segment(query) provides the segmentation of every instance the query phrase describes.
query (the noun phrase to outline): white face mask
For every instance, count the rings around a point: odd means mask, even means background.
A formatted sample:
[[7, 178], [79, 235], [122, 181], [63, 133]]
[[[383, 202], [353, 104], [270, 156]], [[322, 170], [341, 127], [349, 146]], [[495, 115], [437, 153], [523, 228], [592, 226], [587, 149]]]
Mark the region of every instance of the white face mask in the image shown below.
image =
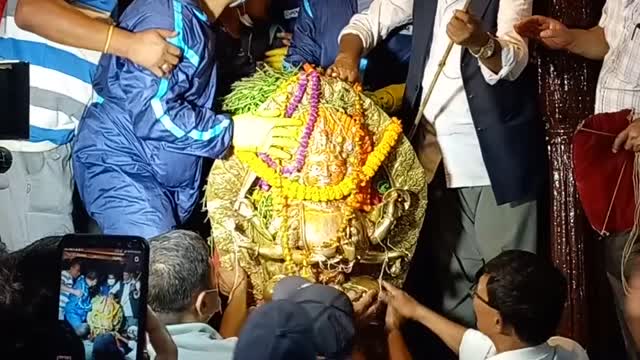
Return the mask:
[[107, 282], [107, 284], [111, 286], [115, 284], [116, 280], [114, 279], [108, 279]]

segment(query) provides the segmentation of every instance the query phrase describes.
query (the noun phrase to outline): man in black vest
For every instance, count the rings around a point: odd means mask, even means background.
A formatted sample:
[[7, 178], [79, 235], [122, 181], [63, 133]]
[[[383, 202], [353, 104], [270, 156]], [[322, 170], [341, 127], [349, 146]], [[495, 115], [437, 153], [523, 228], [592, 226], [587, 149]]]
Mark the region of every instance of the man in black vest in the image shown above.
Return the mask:
[[[546, 174], [544, 137], [542, 123], [536, 112], [536, 97], [532, 74], [525, 69], [528, 61], [527, 42], [513, 30], [513, 25], [532, 12], [532, 0], [471, 0], [468, 10], [464, 10], [466, 0], [374, 0], [368, 11], [355, 15], [340, 35], [340, 52], [328, 74], [352, 81], [357, 80], [359, 58], [385, 37], [391, 29], [413, 21], [412, 53], [403, 101], [404, 107], [405, 133], [413, 135], [411, 140], [432, 181], [429, 187], [429, 207], [420, 245], [408, 281], [411, 288], [421, 276], [417, 297], [426, 292], [433, 299], [420, 299], [440, 309], [448, 316], [468, 326], [475, 322], [468, 292], [476, 273], [485, 262], [507, 249], [536, 250], [538, 234], [537, 199]], [[417, 126], [414, 120], [450, 41], [455, 43]]]

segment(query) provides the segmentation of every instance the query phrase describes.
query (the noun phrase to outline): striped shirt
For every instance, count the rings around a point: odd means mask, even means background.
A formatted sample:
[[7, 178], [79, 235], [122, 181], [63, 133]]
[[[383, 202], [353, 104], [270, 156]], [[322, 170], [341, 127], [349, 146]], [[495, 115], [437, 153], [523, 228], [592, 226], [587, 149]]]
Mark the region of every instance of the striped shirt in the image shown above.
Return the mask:
[[70, 273], [66, 270], [61, 272], [61, 286], [59, 300], [59, 304], [60, 314], [64, 314], [64, 309], [66, 305], [69, 300], [70, 293], [66, 291], [63, 291], [62, 286], [66, 287], [70, 289], [73, 288], [73, 279]]
[[[86, 107], [93, 100], [92, 80], [96, 66], [101, 56], [99, 52], [80, 49], [59, 44], [45, 39], [35, 34], [18, 28], [15, 21], [15, 13], [18, 0], [8, 0], [0, 22], [0, 61], [20, 61], [29, 63], [30, 95], [29, 121], [30, 125], [30, 141], [0, 141], [0, 145], [14, 151], [28, 151], [33, 152], [46, 151], [68, 143], [72, 140], [77, 125]], [[107, 5], [104, 1], [93, 1], [83, 7], [101, 10]]]
[[595, 113], [619, 111], [625, 109], [631, 109], [636, 111], [636, 115], [640, 115], [640, 60], [640, 10], [640, 0], [607, 0], [603, 12], [599, 25], [604, 29], [605, 37], [610, 49], [604, 59], [597, 86]]

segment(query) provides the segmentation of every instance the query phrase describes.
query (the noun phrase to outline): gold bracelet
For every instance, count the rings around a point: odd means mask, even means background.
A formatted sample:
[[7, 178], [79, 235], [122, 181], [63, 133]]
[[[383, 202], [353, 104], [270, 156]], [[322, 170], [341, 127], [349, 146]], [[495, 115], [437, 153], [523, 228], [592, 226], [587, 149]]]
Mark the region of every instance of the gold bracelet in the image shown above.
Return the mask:
[[110, 45], [115, 25], [110, 25], [108, 32], [108, 33], [103, 53], [107, 53], [108, 50]]

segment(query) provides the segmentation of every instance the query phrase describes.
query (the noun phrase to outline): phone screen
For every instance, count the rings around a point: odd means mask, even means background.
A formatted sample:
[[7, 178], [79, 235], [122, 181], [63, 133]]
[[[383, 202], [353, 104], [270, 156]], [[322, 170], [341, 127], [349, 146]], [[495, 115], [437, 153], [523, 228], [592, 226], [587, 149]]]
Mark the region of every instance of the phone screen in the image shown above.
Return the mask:
[[0, 108], [2, 112], [2, 116], [0, 116], [0, 139], [7, 140], [29, 140], [29, 109], [30, 99], [29, 76], [29, 64], [20, 62], [0, 62]]
[[142, 354], [137, 353], [144, 347], [138, 346], [138, 342], [144, 343], [144, 314], [146, 314], [146, 296], [143, 292], [146, 288], [146, 281], [140, 277], [147, 275], [145, 253], [143, 249], [86, 247], [63, 247], [61, 254], [60, 291], [58, 311], [58, 320], [67, 322], [83, 342], [87, 359], [103, 358], [114, 359], [142, 359]]

